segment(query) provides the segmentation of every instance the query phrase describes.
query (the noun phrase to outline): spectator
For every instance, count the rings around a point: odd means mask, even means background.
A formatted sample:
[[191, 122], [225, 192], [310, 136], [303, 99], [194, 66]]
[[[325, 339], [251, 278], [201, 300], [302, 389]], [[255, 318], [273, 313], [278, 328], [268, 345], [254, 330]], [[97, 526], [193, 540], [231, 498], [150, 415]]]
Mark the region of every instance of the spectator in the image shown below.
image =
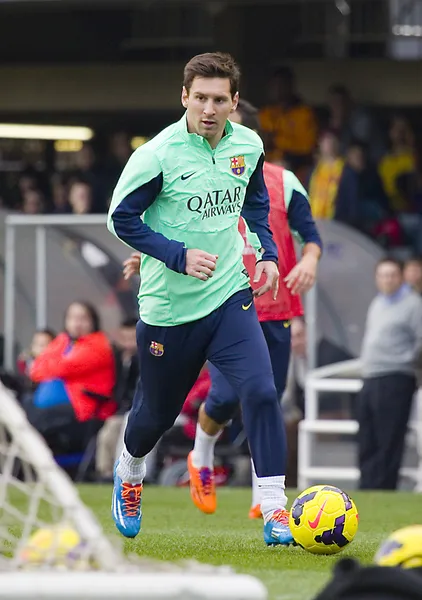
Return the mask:
[[312, 109], [303, 102], [297, 94], [294, 72], [288, 67], [280, 67], [275, 72], [270, 82], [270, 104], [262, 109], [260, 115], [261, 127], [266, 149], [266, 159], [270, 162], [282, 163], [297, 174], [299, 168], [308, 167], [312, 164], [312, 156], [316, 145], [317, 133], [317, 123]]
[[43, 194], [40, 190], [35, 190], [29, 189], [23, 193], [22, 212], [25, 214], [32, 215], [41, 214], [45, 212], [46, 206], [46, 200]]
[[17, 369], [19, 374], [29, 377], [29, 371], [33, 361], [42, 353], [56, 336], [54, 332], [50, 329], [46, 328], [35, 331], [29, 349], [22, 352], [19, 356], [17, 362]]
[[33, 381], [39, 384], [34, 395], [33, 405], [29, 411], [29, 418], [33, 425], [42, 433], [53, 450], [64, 450], [62, 440], [66, 437], [66, 447], [73, 450], [83, 448], [86, 442], [85, 434], [89, 428], [83, 426], [90, 420], [104, 421], [116, 411], [116, 405], [113, 397], [116, 375], [112, 348], [104, 333], [100, 331], [99, 317], [95, 309], [86, 302], [73, 302], [67, 309], [65, 315], [65, 329], [33, 362], [30, 369], [30, 376]]
[[362, 230], [367, 233], [371, 232], [376, 225], [388, 216], [388, 202], [379, 176], [376, 170], [369, 161], [366, 146], [359, 142], [353, 142], [347, 153], [346, 163], [340, 181], [336, 201], [334, 218], [337, 220]]
[[26, 192], [31, 191], [35, 191], [39, 189], [38, 174], [31, 169], [27, 169], [20, 174], [18, 181], [18, 191], [22, 200]]
[[314, 218], [319, 219], [332, 219], [335, 213], [335, 204], [340, 180], [344, 167], [344, 161], [341, 157], [339, 151], [339, 141], [337, 135], [331, 131], [327, 131], [321, 135], [319, 142], [319, 157], [310, 178], [309, 189], [309, 196]]
[[390, 145], [390, 150], [381, 160], [379, 166], [379, 170], [383, 183], [385, 191], [389, 199], [389, 203], [392, 208], [397, 211], [410, 210], [411, 206], [409, 201], [399, 188], [398, 183], [398, 178], [403, 175], [411, 173], [415, 170], [414, 134], [407, 119], [401, 116], [395, 116], [391, 121], [389, 133]]
[[111, 191], [114, 188], [117, 181], [121, 174], [123, 169], [130, 157], [133, 151], [131, 146], [130, 137], [125, 131], [119, 131], [112, 135], [109, 141], [109, 158], [106, 165], [107, 177], [109, 181], [108, 186]]
[[77, 169], [72, 175], [73, 180], [82, 181], [86, 182], [91, 187], [91, 205], [90, 212], [97, 213], [101, 213], [106, 211], [107, 185], [104, 180], [104, 173], [98, 164], [95, 152], [91, 143], [85, 142], [79, 151], [76, 156]]
[[328, 93], [329, 118], [328, 127], [337, 132], [340, 140], [340, 149], [342, 154], [345, 154], [353, 140], [357, 140], [367, 146], [369, 157], [376, 165], [385, 152], [385, 144], [379, 128], [378, 124], [368, 110], [358, 105], [354, 102], [348, 89], [344, 85], [335, 84], [330, 87]]
[[137, 319], [126, 319], [120, 326], [116, 347], [116, 375], [115, 399], [117, 403], [117, 413], [108, 419], [99, 433], [97, 441], [96, 469], [100, 479], [106, 481], [112, 481], [115, 458], [118, 451], [119, 442], [123, 441], [124, 428], [129, 410], [130, 411], [139, 375], [139, 369], [136, 339], [136, 331]]
[[412, 258], [406, 262], [404, 270], [404, 279], [407, 284], [417, 293], [422, 296], [422, 258], [416, 257], [417, 258]]
[[412, 172], [405, 172], [398, 176], [396, 182], [399, 194], [407, 200], [405, 200], [411, 211], [421, 217], [422, 215], [422, 144], [419, 142], [416, 149], [414, 157], [415, 164]]
[[359, 426], [358, 440], [359, 446], [359, 463], [361, 474], [360, 489], [396, 489], [400, 465], [402, 460], [406, 431], [416, 385], [415, 373], [422, 349], [422, 299], [404, 283], [402, 264], [394, 259], [386, 258], [379, 262], [376, 269], [375, 280], [379, 293], [369, 306], [361, 356], [363, 368], [363, 387], [358, 399], [357, 407]]
[[66, 177], [61, 174], [57, 173], [51, 177], [52, 205], [53, 203], [52, 212], [58, 214], [65, 214], [70, 212], [70, 208], [68, 200], [68, 189], [66, 179]]
[[412, 246], [413, 252], [418, 255], [422, 255], [422, 145], [419, 143], [415, 153], [415, 164], [412, 172], [405, 172], [397, 177], [396, 183], [400, 196], [404, 198], [406, 204], [411, 212], [400, 214], [400, 222], [404, 229]]
[[89, 214], [92, 212], [93, 200], [92, 187], [88, 182], [81, 180], [72, 182], [69, 191], [69, 202], [71, 209], [74, 214]]

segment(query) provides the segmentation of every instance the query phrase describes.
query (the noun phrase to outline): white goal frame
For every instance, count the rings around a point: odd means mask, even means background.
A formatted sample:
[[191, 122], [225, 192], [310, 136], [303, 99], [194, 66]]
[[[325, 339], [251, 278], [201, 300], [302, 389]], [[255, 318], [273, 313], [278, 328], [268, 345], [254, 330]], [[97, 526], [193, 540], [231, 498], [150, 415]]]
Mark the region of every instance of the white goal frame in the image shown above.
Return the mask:
[[[31, 513], [33, 504], [37, 501], [36, 494], [31, 495], [29, 509], [23, 524], [22, 538], [15, 548], [14, 556], [10, 559], [0, 554], [0, 600], [58, 599], [62, 600], [121, 599], [123, 590], [126, 598], [191, 600], [195, 599], [244, 600], [266, 600], [267, 594], [265, 586], [252, 576], [236, 574], [228, 567], [214, 567], [192, 562], [182, 566], [156, 562], [149, 559], [129, 560], [119, 550], [119, 544], [114, 543], [105, 536], [99, 523], [90, 510], [83, 504], [75, 487], [69, 478], [54, 461], [52, 454], [43, 439], [27, 420], [25, 413], [16, 400], [12, 392], [0, 383], [0, 510], [5, 507], [8, 483], [24, 487], [30, 485], [14, 480], [12, 471], [15, 459], [20, 456], [30, 456], [30, 464], [37, 476], [37, 482], [61, 505], [65, 519], [77, 529], [89, 546], [101, 570], [88, 572], [45, 570], [21, 571], [18, 557], [19, 551], [32, 531], [34, 520]], [[7, 537], [8, 523], [3, 524], [0, 517], [0, 535]], [[4, 428], [12, 436], [11, 442], [1, 435]]]

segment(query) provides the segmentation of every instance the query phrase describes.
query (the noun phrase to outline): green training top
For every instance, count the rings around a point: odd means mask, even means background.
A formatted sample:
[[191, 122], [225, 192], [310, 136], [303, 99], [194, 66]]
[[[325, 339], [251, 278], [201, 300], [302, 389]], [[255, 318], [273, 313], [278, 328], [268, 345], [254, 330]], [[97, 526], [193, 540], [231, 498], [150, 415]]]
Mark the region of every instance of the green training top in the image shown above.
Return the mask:
[[[115, 188], [108, 216], [108, 229], [130, 247], [142, 253], [139, 299], [140, 318], [148, 325], [174, 326], [203, 318], [219, 307], [233, 294], [249, 286], [249, 280], [242, 261], [243, 240], [238, 230], [239, 216], [243, 216], [252, 232], [258, 235], [265, 260], [277, 261], [277, 252], [268, 223], [269, 200], [263, 177], [263, 146], [258, 134], [241, 125], [227, 122], [224, 135], [214, 151], [206, 139], [187, 130], [186, 115], [179, 121], [166, 128], [154, 138], [136, 150], [129, 160]], [[186, 275], [186, 250], [196, 248], [219, 256], [214, 276], [204, 281]]]

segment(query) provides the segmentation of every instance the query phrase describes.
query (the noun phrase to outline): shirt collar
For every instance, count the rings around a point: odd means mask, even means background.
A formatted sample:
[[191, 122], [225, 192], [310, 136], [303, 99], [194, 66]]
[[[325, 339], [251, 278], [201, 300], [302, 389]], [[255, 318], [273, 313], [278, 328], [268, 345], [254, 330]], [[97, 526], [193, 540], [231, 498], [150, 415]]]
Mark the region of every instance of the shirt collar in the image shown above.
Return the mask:
[[396, 302], [406, 295], [411, 291], [411, 288], [406, 284], [402, 284], [402, 286], [394, 293], [390, 295], [388, 295], [380, 293], [379, 296], [385, 300], [386, 302], [391, 303], [391, 304]]
[[[207, 142], [205, 138], [195, 133], [189, 133], [187, 125], [187, 116], [185, 112], [180, 120], [179, 119], [178, 126], [180, 133], [181, 131], [182, 136], [188, 143], [193, 144], [201, 145], [201, 146]], [[233, 133], [233, 126], [231, 122], [227, 120], [222, 140], [219, 143], [226, 137], [230, 137]]]

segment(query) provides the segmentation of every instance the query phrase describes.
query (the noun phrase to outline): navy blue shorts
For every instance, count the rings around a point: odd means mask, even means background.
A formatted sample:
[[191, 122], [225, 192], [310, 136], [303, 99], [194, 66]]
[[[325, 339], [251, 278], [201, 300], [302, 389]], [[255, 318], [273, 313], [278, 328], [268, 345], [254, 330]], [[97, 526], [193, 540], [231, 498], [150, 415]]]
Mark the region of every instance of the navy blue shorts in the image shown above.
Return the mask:
[[[291, 339], [291, 334], [290, 321], [269, 321], [261, 323], [261, 327], [264, 334], [269, 351], [277, 394], [280, 400], [285, 388], [290, 357]], [[210, 393], [205, 404], [205, 410], [207, 415], [218, 423], [222, 424], [231, 419], [236, 411], [239, 403], [239, 398], [235, 389], [228, 381], [218, 368], [211, 364], [209, 368], [212, 382]]]

